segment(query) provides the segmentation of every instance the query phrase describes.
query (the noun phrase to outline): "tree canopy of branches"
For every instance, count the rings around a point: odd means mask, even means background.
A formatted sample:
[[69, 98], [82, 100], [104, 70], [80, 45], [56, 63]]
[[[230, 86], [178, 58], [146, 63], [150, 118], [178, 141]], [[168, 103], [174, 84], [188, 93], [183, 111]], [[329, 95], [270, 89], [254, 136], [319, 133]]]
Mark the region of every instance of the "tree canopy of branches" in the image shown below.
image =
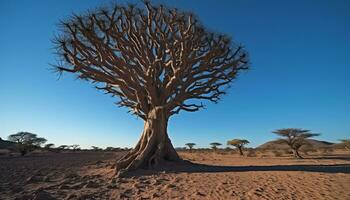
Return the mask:
[[218, 142], [213, 142], [209, 144], [211, 145], [213, 150], [216, 150], [218, 147], [219, 146], [223, 145], [222, 144]]
[[69, 149], [70, 148], [74, 151], [80, 150], [80, 145], [76, 144], [72, 144], [74, 145], [69, 145]]
[[249, 143], [249, 141], [248, 140], [242, 139], [233, 139], [228, 141], [227, 140], [227, 145], [231, 145], [235, 147], [239, 150], [241, 156], [245, 155], [243, 153], [244, 144], [245, 145]]
[[284, 138], [279, 139], [279, 142], [288, 144], [289, 145], [293, 152], [294, 157], [297, 158], [302, 158], [302, 156], [300, 155], [298, 150], [304, 145], [309, 144], [307, 140], [305, 139], [321, 135], [316, 133], [311, 133], [310, 130], [308, 130], [297, 128], [286, 128], [284, 129], [279, 129], [272, 132], [282, 137]]
[[167, 132], [167, 126], [169, 117], [182, 111], [194, 112], [204, 107], [201, 100], [207, 100], [217, 103], [229, 85], [238, 75], [242, 71], [248, 69], [248, 56], [243, 47], [234, 43], [227, 35], [211, 32], [205, 29], [194, 15], [190, 13], [168, 8], [162, 5], [152, 5], [149, 1], [145, 1], [141, 7], [133, 5], [125, 6], [116, 5], [105, 9], [98, 9], [82, 15], [75, 15], [61, 23], [61, 31], [55, 40], [56, 50], [62, 62], [54, 68], [60, 73], [65, 72], [76, 74], [78, 78], [94, 83], [96, 88], [118, 98], [117, 105], [129, 108], [130, 112], [145, 121], [144, 130], [140, 140], [134, 149], [117, 162], [117, 171], [127, 171], [141, 167], [150, 168], [166, 160], [173, 161], [180, 160], [172, 145]]
[[43, 147], [46, 149], [50, 149], [54, 147], [54, 144], [52, 143], [48, 143], [50, 144], [47, 144]]
[[91, 146], [91, 149], [94, 151], [101, 151], [103, 149], [96, 146]]
[[39, 137], [35, 134], [27, 132], [19, 132], [15, 134], [13, 134], [8, 136], [8, 140], [17, 143], [16, 146], [17, 150], [21, 153], [22, 156], [28, 153], [29, 152], [34, 150], [34, 149], [39, 147], [47, 141], [45, 138]]
[[58, 152], [58, 149], [54, 148], [55, 145], [52, 143], [48, 143], [50, 144], [46, 144], [44, 147], [45, 150], [52, 152]]
[[193, 148], [196, 144], [194, 143], [187, 143], [184, 145], [188, 146], [188, 147], [190, 150], [191, 152]]

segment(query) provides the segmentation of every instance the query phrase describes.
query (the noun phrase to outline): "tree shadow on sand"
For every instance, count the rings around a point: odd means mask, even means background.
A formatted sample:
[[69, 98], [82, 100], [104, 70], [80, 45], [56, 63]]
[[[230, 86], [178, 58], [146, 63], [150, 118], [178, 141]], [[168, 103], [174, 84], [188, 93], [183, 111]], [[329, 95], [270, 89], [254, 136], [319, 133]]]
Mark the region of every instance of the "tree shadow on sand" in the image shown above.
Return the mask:
[[323, 156], [321, 157], [314, 157], [315, 159], [326, 160], [331, 160], [335, 159], [347, 161], [350, 161], [350, 157], [346, 156], [326, 156], [328, 157]]
[[209, 173], [232, 172], [262, 172], [285, 171], [297, 171], [308, 172], [331, 173], [343, 173], [350, 174], [350, 164], [312, 165], [311, 164], [307, 165], [282, 165], [260, 166], [222, 166], [193, 163], [189, 161], [182, 161], [184, 162], [173, 164], [175, 163], [167, 163], [158, 168], [154, 170], [138, 170], [130, 173], [129, 176], [137, 176], [150, 175], [160, 173], [179, 173], [183, 172], [190, 173]]

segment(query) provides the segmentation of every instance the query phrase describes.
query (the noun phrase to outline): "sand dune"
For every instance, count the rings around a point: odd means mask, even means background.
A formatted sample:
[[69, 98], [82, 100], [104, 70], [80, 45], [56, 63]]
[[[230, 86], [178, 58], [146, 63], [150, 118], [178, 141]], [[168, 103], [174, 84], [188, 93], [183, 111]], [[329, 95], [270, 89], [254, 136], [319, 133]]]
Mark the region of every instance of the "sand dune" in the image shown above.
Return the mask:
[[241, 158], [234, 155], [223, 155], [211, 153], [181, 153], [182, 157], [195, 164], [186, 163], [166, 166], [158, 171], [144, 170], [139, 170], [125, 178], [113, 178], [114, 173], [113, 166], [113, 161], [123, 153], [88, 152], [74, 153], [62, 153], [56, 154], [52, 153], [22, 157], [0, 157], [0, 199], [118, 199], [318, 199], [350, 199], [350, 157], [343, 156], [297, 160], [289, 158], [263, 158], [247, 157]]

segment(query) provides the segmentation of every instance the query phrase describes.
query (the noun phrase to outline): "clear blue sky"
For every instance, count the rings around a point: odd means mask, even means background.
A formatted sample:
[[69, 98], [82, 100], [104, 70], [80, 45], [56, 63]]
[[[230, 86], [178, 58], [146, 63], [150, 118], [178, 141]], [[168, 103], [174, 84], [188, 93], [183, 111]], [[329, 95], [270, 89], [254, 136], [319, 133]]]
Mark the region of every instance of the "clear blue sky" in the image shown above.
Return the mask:
[[[239, 77], [219, 104], [207, 104], [207, 109], [194, 113], [182, 113], [172, 118], [169, 125], [170, 136], [175, 146], [183, 146], [187, 142], [195, 142], [200, 147], [207, 147], [209, 142], [217, 141], [223, 143], [232, 138], [247, 138], [255, 146], [275, 138], [271, 131], [278, 128], [293, 127], [305, 128], [322, 134], [318, 139], [332, 141], [350, 136], [350, 1], [313, 0], [287, 1], [234, 0], [218, 1], [174, 1], [163, 1], [168, 5], [195, 12], [203, 24], [212, 30], [229, 34], [237, 41], [243, 43], [251, 56], [251, 70]], [[55, 63], [51, 40], [57, 29], [57, 22], [74, 12], [78, 13], [97, 6], [108, 4], [112, 1], [72, 0], [48, 1], [44, 0], [38, 1], [0, 0], [0, 137], [4, 138], [19, 131], [29, 131], [37, 134], [56, 144], [79, 144], [86, 148], [92, 145], [104, 147], [109, 146], [132, 147], [137, 141], [143, 127], [143, 122], [114, 105], [114, 99], [96, 90], [88, 83], [67, 74], [57, 81], [57, 75], [50, 71], [49, 63]]]

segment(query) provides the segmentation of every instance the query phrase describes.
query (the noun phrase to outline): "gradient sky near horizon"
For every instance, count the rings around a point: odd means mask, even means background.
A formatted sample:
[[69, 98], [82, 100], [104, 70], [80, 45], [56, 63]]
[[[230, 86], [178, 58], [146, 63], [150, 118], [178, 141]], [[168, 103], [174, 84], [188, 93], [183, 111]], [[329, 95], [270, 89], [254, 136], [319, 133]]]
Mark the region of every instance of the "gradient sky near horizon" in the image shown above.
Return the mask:
[[[212, 30], [228, 34], [236, 41], [244, 44], [250, 55], [251, 63], [251, 70], [243, 74], [237, 79], [219, 104], [206, 103], [207, 109], [194, 113], [183, 112], [179, 115], [173, 116], [169, 123], [169, 133], [175, 147], [181, 147], [188, 142], [195, 142], [198, 147], [207, 147], [209, 143], [214, 141], [223, 143], [232, 138], [247, 138], [253, 147], [276, 138], [272, 131], [279, 128], [296, 127], [308, 129], [321, 134], [317, 139], [335, 142], [339, 139], [350, 138], [350, 1], [311, 0], [267, 1], [250, 0], [202, 1], [175, 0], [169, 1], [157, 1], [169, 6], [194, 12], [205, 26]], [[127, 109], [115, 107], [113, 98], [94, 89], [92, 85], [67, 74], [57, 80], [57, 75], [51, 72], [49, 63], [56, 62], [51, 40], [57, 31], [57, 24], [60, 19], [64, 19], [73, 12], [78, 13], [103, 5], [108, 5], [113, 1], [73, 0], [47, 1], [43, 0], [23, 1], [15, 0], [0, 0], [0, 137], [5, 138], [9, 135], [21, 131], [30, 131], [48, 139], [48, 143], [63, 144], [79, 144], [83, 147], [97, 146], [104, 147], [109, 146], [132, 147], [137, 141], [143, 128], [143, 121], [127, 113]]]

